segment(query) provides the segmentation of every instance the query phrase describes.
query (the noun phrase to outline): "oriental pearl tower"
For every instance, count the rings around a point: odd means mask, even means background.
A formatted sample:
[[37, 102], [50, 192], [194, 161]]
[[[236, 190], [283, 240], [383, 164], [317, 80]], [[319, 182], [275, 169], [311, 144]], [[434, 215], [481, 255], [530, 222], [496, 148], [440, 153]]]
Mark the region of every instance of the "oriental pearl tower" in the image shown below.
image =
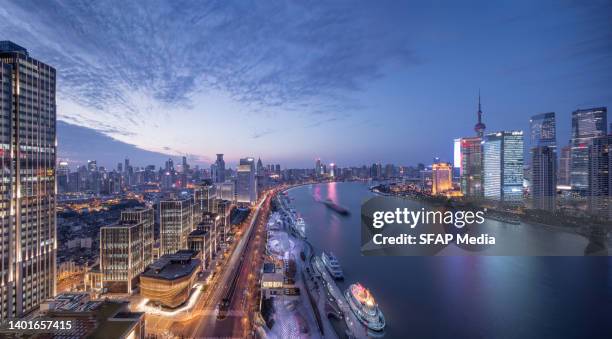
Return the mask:
[[478, 117], [478, 121], [474, 128], [478, 136], [482, 138], [483, 137], [486, 126], [482, 121], [482, 115], [480, 95], [480, 91], [479, 90], [478, 103], [478, 113], [477, 111]]

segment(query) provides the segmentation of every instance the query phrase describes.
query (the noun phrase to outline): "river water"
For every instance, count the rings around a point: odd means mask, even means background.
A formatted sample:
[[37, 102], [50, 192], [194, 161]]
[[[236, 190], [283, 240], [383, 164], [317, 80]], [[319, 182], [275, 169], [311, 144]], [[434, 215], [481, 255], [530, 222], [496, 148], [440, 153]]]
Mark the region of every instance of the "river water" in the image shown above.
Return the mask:
[[[338, 284], [344, 289], [351, 283], [360, 281], [372, 292], [387, 320], [385, 338], [612, 338], [612, 259], [607, 257], [530, 257], [450, 256], [424, 257], [362, 256], [360, 252], [360, 207], [362, 202], [373, 196], [365, 183], [350, 182], [301, 186], [288, 191], [293, 206], [307, 223], [307, 236], [317, 252], [329, 249], [336, 254], [345, 272], [345, 281]], [[565, 241], [551, 242], [548, 246], [570, 246], [579, 249], [589, 242], [576, 235], [558, 234]], [[532, 240], [537, 234], [522, 229], [502, 236], [518, 245]], [[319, 202], [328, 198], [350, 210], [350, 216], [340, 216]], [[508, 226], [497, 221], [487, 220], [491, 228]]]

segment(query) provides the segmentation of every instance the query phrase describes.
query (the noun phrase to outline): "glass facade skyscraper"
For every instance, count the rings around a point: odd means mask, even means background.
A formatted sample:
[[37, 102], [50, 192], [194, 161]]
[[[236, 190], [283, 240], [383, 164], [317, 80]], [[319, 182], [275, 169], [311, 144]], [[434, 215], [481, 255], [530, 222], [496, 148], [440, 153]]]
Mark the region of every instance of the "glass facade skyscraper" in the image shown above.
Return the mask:
[[103, 287], [107, 292], [116, 293], [130, 293], [137, 283], [138, 275], [144, 271], [145, 265], [143, 260], [144, 240], [143, 228], [144, 221], [139, 222], [135, 221], [121, 221], [118, 223], [100, 228], [100, 255], [99, 259], [102, 276], [102, 283]]
[[589, 212], [594, 215], [611, 220], [612, 220], [612, 207], [611, 203], [612, 191], [612, 136], [602, 136], [593, 139], [589, 147], [588, 187], [587, 191]]
[[187, 239], [189, 234], [193, 229], [193, 200], [189, 198], [184, 199], [177, 199], [160, 201], [160, 255], [172, 254], [181, 249], [187, 249]]
[[473, 198], [478, 198], [482, 197], [483, 190], [482, 183], [482, 148], [481, 143], [482, 139], [479, 137], [460, 138], [460, 160], [461, 166], [460, 173], [461, 191], [465, 196]]
[[257, 198], [257, 189], [256, 176], [255, 163], [253, 158], [244, 158], [239, 160], [240, 162], [237, 171], [237, 183], [236, 187], [237, 201], [239, 203], [245, 203], [252, 204], [256, 202]]
[[508, 132], [500, 132], [484, 135], [482, 143], [483, 169], [483, 186], [484, 198], [488, 200], [497, 201], [505, 203], [516, 204], [522, 202], [523, 188], [523, 131], [510, 131]]
[[571, 161], [570, 178], [572, 189], [577, 191], [584, 192], [588, 191], [588, 174], [589, 152], [588, 148], [593, 139], [602, 136], [606, 134], [607, 126], [607, 107], [594, 108], [577, 110], [572, 113], [571, 150]]
[[142, 223], [142, 236], [143, 238], [142, 243], [143, 249], [142, 253], [144, 266], [150, 265], [153, 261], [154, 233], [154, 210], [150, 207], [136, 207], [121, 211], [120, 221], [125, 222], [129, 222]]
[[41, 302], [55, 295], [56, 252], [57, 246], [55, 208], [56, 204], [56, 180], [55, 176], [56, 150], [56, 69], [30, 56], [25, 48], [8, 41], [0, 41], [0, 161], [2, 168], [0, 187], [0, 272], [0, 319], [19, 317], [38, 308]]
[[556, 210], [556, 189], [557, 181], [556, 179], [557, 169], [556, 131], [555, 112], [534, 115], [530, 120], [531, 147], [530, 151], [531, 155], [532, 174], [531, 181], [533, 208], [551, 211]]

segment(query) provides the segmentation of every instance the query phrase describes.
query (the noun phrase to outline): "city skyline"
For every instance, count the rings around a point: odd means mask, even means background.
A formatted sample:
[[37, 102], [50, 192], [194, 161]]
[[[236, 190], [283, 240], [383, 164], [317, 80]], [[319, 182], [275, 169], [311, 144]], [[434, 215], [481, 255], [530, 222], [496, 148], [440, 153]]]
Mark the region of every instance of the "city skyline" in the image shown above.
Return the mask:
[[[0, 13], [3, 38], [12, 40], [58, 68], [58, 157], [81, 164], [90, 159], [112, 169], [126, 155], [136, 164], [160, 163], [170, 155], [176, 158], [187, 154], [191, 164], [211, 165], [217, 152], [224, 152], [229, 165], [248, 155], [288, 167], [311, 167], [316, 157], [345, 167], [376, 162], [410, 165], [430, 162], [433, 155], [452, 161], [452, 139], [468, 135], [476, 121], [478, 90], [482, 92], [483, 121], [489, 132], [508, 130], [529, 130], [529, 117], [540, 113], [556, 112], [558, 146], [565, 147], [570, 138], [571, 115], [574, 110], [612, 105], [609, 87], [612, 48], [605, 14], [610, 5], [574, 5], [514, 3], [497, 9], [483, 4], [469, 8], [454, 8], [431, 5], [399, 4], [378, 5], [324, 4], [307, 7], [296, 4], [193, 4], [178, 8], [168, 4], [134, 5], [117, 14], [107, 2], [87, 6], [21, 2], [6, 5]], [[455, 121], [441, 129], [439, 121]], [[115, 158], [109, 159], [109, 144]], [[43, 21], [38, 15], [51, 15]]]

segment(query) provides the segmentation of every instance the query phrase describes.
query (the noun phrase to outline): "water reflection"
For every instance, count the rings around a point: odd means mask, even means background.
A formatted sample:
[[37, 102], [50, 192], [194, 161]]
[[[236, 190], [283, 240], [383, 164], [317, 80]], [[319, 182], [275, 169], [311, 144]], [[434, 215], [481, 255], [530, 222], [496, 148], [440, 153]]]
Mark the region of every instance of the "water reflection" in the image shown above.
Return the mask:
[[[333, 250], [343, 267], [346, 277], [341, 287], [359, 280], [371, 290], [387, 319], [386, 338], [536, 338], [585, 337], [612, 338], [612, 323], [608, 320], [612, 306], [612, 259], [605, 257], [372, 257], [361, 255], [360, 204], [372, 196], [366, 184], [354, 183], [338, 183], [334, 186], [336, 201], [354, 212], [349, 217], [341, 217], [313, 199], [316, 193], [321, 197], [330, 196], [327, 185], [306, 186], [290, 191], [294, 206], [303, 216], [308, 224], [307, 235], [316, 250]], [[514, 234], [519, 240], [532, 232], [527, 226], [506, 227], [494, 220], [487, 223], [493, 231]], [[557, 246], [563, 246], [572, 234], [556, 234], [549, 240]], [[580, 253], [596, 242], [582, 237], [583, 242], [575, 247]], [[529, 240], [513, 242], [511, 246], [529, 246]]]

